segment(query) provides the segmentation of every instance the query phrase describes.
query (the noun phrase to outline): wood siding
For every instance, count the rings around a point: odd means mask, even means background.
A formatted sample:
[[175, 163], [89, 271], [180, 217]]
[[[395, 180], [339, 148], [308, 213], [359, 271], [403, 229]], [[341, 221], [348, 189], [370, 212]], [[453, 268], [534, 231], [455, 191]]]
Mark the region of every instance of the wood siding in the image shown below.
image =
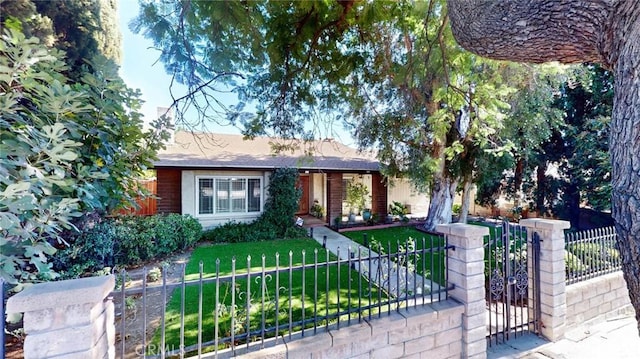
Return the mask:
[[157, 183], [157, 213], [182, 213], [181, 174], [181, 170], [177, 169], [156, 169]]

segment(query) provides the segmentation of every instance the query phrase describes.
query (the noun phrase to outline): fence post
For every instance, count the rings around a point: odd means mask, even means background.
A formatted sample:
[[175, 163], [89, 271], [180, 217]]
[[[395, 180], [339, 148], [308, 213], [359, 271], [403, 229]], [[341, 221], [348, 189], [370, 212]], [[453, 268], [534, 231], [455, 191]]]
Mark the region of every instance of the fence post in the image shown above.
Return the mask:
[[24, 313], [23, 321], [26, 338], [24, 344], [24, 359], [55, 357], [100, 358], [115, 358], [115, 345], [114, 306], [109, 294], [114, 289], [115, 277], [111, 276], [94, 277], [36, 284], [9, 298], [6, 308], [7, 313]]
[[[536, 304], [540, 310], [540, 332], [546, 338], [555, 342], [564, 336], [566, 327], [566, 315], [567, 311], [566, 300], [565, 263], [564, 261], [565, 241], [564, 229], [570, 228], [570, 223], [566, 221], [542, 219], [523, 219], [518, 223], [527, 229], [528, 240], [531, 244], [533, 233], [537, 231], [541, 241], [540, 245], [539, 282], [540, 302]], [[529, 272], [531, 277], [533, 261], [528, 259]]]
[[484, 261], [484, 236], [489, 234], [489, 228], [457, 223], [456, 224], [436, 225], [436, 231], [447, 236], [449, 245], [455, 246], [455, 249], [448, 250], [448, 261], [447, 272], [449, 285], [454, 285], [453, 289], [448, 292], [450, 296], [464, 304], [462, 344], [462, 358], [486, 358], [486, 315]]

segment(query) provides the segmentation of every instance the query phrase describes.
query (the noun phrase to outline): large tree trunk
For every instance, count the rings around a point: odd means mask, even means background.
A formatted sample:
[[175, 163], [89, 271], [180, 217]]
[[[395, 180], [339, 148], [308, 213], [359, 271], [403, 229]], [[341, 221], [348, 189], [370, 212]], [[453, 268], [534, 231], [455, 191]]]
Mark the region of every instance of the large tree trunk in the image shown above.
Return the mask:
[[539, 161], [536, 174], [537, 174], [537, 180], [536, 203], [535, 201], [536, 209], [542, 217], [546, 211], [546, 205], [545, 201], [547, 193], [547, 179], [546, 175], [547, 165], [546, 161]]
[[471, 191], [473, 183], [471, 175], [466, 175], [463, 181], [462, 203], [459, 218], [458, 223], [467, 223], [468, 219], [468, 214], [470, 209], [471, 201]]
[[453, 34], [462, 46], [481, 55], [499, 59], [538, 63], [555, 60], [567, 63], [586, 62], [595, 62], [613, 70], [615, 75], [615, 92], [611, 131], [610, 147], [612, 162], [612, 202], [613, 216], [619, 236], [618, 244], [623, 258], [623, 270], [638, 322], [640, 322], [640, 3], [636, 0], [480, 0], [448, 0], [449, 12]]
[[434, 176], [434, 183], [431, 190], [429, 208], [424, 228], [430, 231], [434, 231], [437, 224], [444, 224], [451, 223], [452, 219], [452, 209], [453, 201], [458, 182], [442, 172]]
[[623, 270], [632, 303], [634, 307], [640, 330], [640, 41], [640, 20], [636, 20], [625, 38], [629, 40], [622, 49], [614, 70], [615, 76], [613, 112], [611, 127], [610, 149], [612, 164], [612, 213], [619, 236], [618, 244], [622, 254]]

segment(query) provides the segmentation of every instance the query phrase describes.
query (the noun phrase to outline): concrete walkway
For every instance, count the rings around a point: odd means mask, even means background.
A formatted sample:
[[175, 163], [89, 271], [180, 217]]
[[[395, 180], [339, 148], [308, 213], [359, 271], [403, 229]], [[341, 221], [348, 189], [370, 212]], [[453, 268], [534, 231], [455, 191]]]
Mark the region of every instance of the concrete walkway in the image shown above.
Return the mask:
[[553, 344], [533, 334], [529, 334], [504, 344], [488, 347], [487, 358], [494, 359], [522, 358], [529, 359], [610, 359], [635, 359], [640, 358], [640, 339], [635, 318], [631, 315], [616, 317], [600, 323], [578, 328], [566, 333], [565, 338]]
[[[407, 292], [413, 295], [414, 287], [417, 295], [430, 293], [432, 285], [431, 281], [416, 274], [407, 273], [404, 266], [399, 267], [392, 261], [351, 240], [347, 237], [325, 226], [317, 226], [313, 228], [313, 237], [321, 246], [324, 242], [326, 236], [326, 248], [341, 259], [346, 261], [353, 254], [356, 261], [353, 265], [355, 269], [379, 287], [384, 288], [387, 292], [396, 297], [404, 297]], [[367, 258], [360, 261], [357, 261], [359, 251], [362, 258]], [[440, 289], [437, 284], [433, 283], [434, 291]]]

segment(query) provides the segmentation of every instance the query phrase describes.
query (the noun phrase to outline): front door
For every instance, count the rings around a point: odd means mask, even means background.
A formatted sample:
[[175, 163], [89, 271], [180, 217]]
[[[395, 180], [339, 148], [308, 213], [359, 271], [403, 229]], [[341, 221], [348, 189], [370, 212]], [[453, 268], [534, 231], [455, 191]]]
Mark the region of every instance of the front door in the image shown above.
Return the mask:
[[309, 176], [300, 176], [297, 186], [299, 188], [302, 190], [302, 195], [299, 202], [298, 207], [297, 215], [303, 215], [309, 213]]

